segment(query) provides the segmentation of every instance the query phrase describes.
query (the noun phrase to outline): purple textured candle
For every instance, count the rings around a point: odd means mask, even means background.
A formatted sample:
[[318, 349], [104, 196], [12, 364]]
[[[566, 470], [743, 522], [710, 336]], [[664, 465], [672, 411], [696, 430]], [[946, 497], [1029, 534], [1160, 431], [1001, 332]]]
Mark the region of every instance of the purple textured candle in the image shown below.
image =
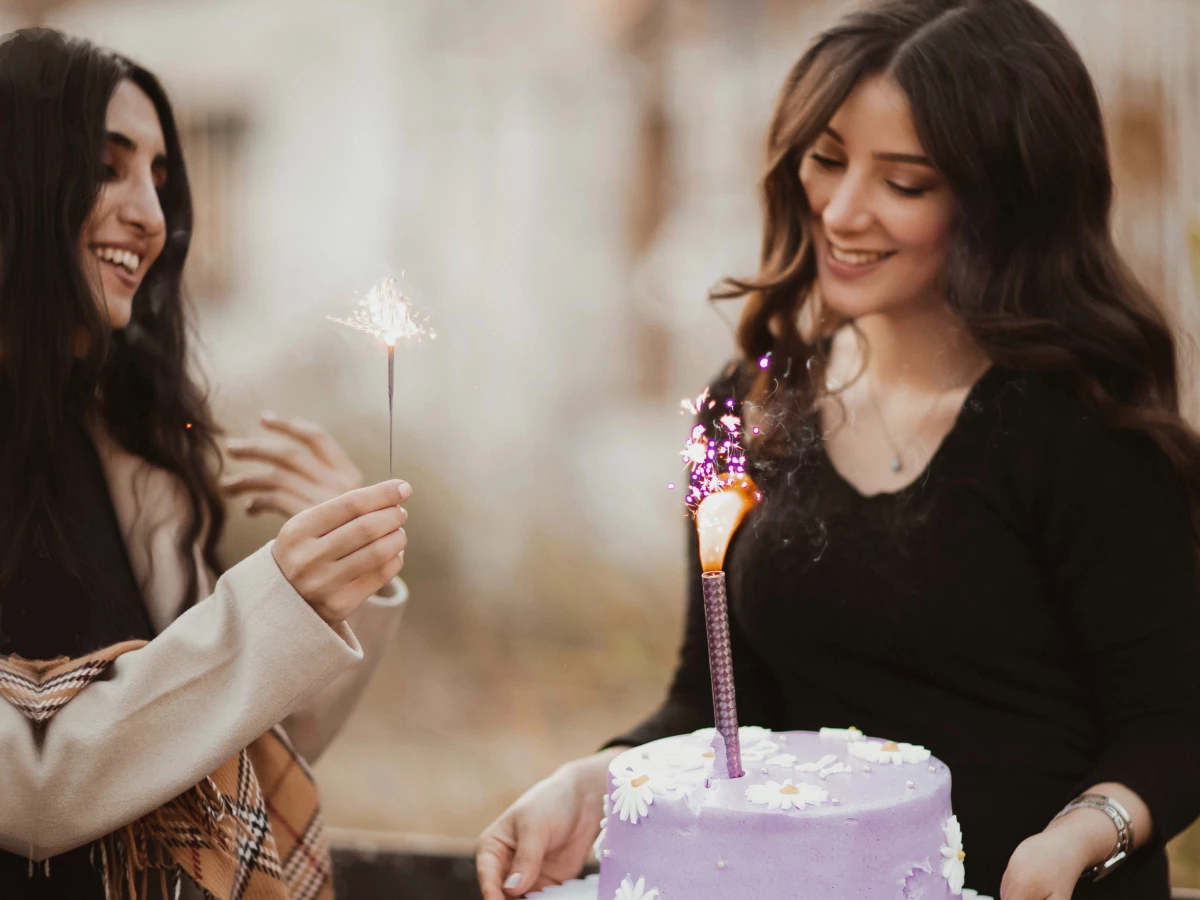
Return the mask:
[[714, 709], [715, 726], [724, 741], [728, 778], [741, 778], [744, 774], [741, 761], [733, 668], [729, 630], [725, 576], [724, 571], [709, 571], [702, 574], [702, 583]]

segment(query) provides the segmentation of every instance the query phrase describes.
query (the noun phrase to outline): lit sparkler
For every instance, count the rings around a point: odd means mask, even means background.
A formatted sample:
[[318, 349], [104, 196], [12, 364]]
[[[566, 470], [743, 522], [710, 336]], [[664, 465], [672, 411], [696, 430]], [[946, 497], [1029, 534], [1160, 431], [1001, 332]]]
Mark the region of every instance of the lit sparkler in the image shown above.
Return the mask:
[[686, 500], [696, 519], [702, 575], [702, 587], [716, 728], [724, 764], [724, 774], [733, 779], [744, 775], [741, 760], [725, 578], [723, 564], [730, 541], [746, 514], [763, 496], [746, 472], [746, 455], [741, 443], [742, 424], [732, 399], [725, 400], [723, 413], [706, 389], [698, 398], [681, 402], [684, 411], [712, 421], [711, 427], [701, 422], [695, 425], [681, 454], [690, 471], [690, 482]]
[[[744, 489], [751, 483], [746, 475], [745, 452], [740, 443], [742, 431], [740, 418], [733, 413], [734, 401], [730, 399], [725, 402], [726, 413], [715, 418], [711, 434], [708, 426], [699, 422], [693, 427], [681, 456], [690, 470], [689, 485], [685, 501], [694, 514], [702, 501], [712, 494], [734, 486]], [[716, 409], [717, 401], [710, 398], [707, 388], [698, 398], [680, 401], [683, 411], [699, 416], [703, 411]], [[756, 492], [756, 501], [762, 495]]]
[[367, 334], [383, 341], [387, 345], [388, 375], [389, 446], [389, 478], [392, 474], [394, 367], [395, 343], [419, 341], [424, 338], [434, 339], [437, 333], [427, 327], [427, 319], [415, 311], [410, 300], [400, 290], [395, 278], [386, 277], [372, 288], [347, 320], [328, 316], [329, 320]]

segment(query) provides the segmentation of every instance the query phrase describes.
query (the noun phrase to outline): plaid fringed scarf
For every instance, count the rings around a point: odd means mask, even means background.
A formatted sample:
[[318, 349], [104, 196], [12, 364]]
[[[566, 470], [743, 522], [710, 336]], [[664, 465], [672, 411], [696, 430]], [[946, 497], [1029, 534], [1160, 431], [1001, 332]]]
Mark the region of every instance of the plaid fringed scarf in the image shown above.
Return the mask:
[[[97, 841], [92, 849], [99, 861], [108, 900], [138, 900], [145, 895], [149, 877], [165, 881], [181, 871], [214, 900], [333, 900], [332, 868], [313, 776], [305, 761], [297, 754], [282, 729], [274, 727], [194, 787], [159, 808]], [[0, 659], [0, 695], [38, 725], [44, 724], [82, 690], [98, 678], [116, 658], [145, 644], [131, 640], [77, 659], [30, 661], [14, 656]]]

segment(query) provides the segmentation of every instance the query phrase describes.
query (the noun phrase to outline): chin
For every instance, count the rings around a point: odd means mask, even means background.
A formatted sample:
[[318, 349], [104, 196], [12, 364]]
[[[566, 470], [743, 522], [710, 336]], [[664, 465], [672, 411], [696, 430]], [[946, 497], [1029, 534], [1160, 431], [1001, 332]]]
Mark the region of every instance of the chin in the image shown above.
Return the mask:
[[895, 298], [888, 296], [885, 290], [872, 290], [869, 285], [848, 286], [830, 278], [817, 277], [822, 305], [827, 312], [833, 314], [836, 319], [843, 320], [857, 319], [887, 311], [896, 305]]
[[121, 330], [130, 323], [132, 311], [132, 298], [119, 297], [110, 294], [106, 298], [106, 314], [110, 327], [114, 330]]

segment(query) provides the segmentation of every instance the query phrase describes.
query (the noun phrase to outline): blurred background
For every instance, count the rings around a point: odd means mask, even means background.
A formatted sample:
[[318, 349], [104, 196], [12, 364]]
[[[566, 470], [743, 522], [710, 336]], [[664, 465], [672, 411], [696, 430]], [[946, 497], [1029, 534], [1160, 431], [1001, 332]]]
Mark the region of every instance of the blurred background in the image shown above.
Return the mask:
[[[413, 592], [405, 626], [350, 725], [317, 767], [328, 820], [341, 844], [461, 858], [481, 829], [529, 784], [637, 720], [659, 701], [672, 667], [682, 613], [684, 514], [667, 484], [681, 477], [678, 453], [690, 424], [678, 409], [731, 357], [738, 305], [709, 306], [704, 292], [724, 274], [754, 272], [759, 235], [756, 189], [766, 124], [782, 79], [813, 33], [848, 7], [842, 0], [434, 0], [9, 0], [0, 13], [0, 31], [36, 22], [61, 27], [129, 55], [162, 77], [180, 115], [198, 218], [188, 281], [217, 412], [232, 434], [251, 434], [263, 409], [309, 417], [330, 429], [373, 481], [387, 476], [386, 356], [381, 345], [325, 321], [348, 313], [369, 285], [389, 273], [431, 318], [439, 338], [396, 353], [396, 471], [415, 485], [406, 576]], [[1190, 336], [1200, 332], [1190, 253], [1200, 278], [1200, 1], [1043, 0], [1088, 60], [1106, 107], [1119, 190], [1118, 236], [1136, 268]], [[233, 511], [223, 554], [230, 565], [275, 535], [279, 524]], [[1200, 887], [1200, 834], [1173, 847], [1176, 883]], [[471, 865], [458, 859], [453, 871], [469, 881]]]

